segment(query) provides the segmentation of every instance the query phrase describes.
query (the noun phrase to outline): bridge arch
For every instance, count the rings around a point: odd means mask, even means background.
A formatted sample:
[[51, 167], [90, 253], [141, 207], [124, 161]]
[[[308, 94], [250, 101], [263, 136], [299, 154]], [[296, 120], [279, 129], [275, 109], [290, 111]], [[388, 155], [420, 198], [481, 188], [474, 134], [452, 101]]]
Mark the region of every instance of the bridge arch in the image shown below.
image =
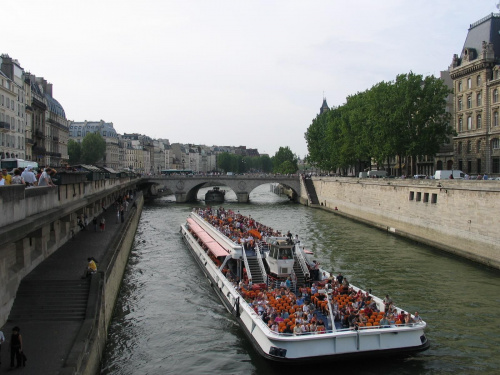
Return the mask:
[[206, 186], [227, 186], [235, 192], [238, 202], [245, 203], [249, 201], [249, 193], [262, 184], [279, 183], [289, 188], [293, 191], [293, 198], [296, 199], [300, 194], [301, 184], [298, 176], [249, 175], [235, 176], [225, 176], [221, 175], [215, 176], [210, 176], [196, 175], [194, 176], [171, 176], [153, 177], [149, 176], [142, 179], [142, 182], [147, 185], [154, 185], [159, 189], [167, 189], [173, 192], [176, 197], [176, 202], [180, 203], [196, 201], [199, 189]]

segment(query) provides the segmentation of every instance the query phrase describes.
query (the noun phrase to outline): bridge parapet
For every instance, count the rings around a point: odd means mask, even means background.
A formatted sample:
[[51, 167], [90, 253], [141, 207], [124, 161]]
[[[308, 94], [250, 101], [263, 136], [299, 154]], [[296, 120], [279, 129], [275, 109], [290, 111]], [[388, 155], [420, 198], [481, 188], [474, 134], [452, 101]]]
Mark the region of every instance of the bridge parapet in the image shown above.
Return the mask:
[[260, 185], [271, 183], [279, 183], [288, 187], [293, 191], [296, 197], [300, 196], [301, 187], [299, 175], [290, 176], [276, 175], [210, 175], [206, 176], [200, 175], [178, 175], [174, 176], [153, 176], [143, 177], [141, 181], [146, 184], [160, 186], [171, 191], [175, 194], [177, 203], [182, 203], [196, 200], [197, 193], [199, 189], [205, 186], [212, 186], [217, 185], [226, 186], [232, 189], [236, 194], [239, 202], [243, 203], [248, 202], [250, 192]]

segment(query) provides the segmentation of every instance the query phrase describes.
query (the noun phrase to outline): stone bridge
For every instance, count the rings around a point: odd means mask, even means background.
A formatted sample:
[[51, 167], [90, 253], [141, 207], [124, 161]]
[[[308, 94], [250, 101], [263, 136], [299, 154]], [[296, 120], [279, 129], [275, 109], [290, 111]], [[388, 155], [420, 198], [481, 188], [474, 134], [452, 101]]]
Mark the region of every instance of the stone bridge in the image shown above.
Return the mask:
[[222, 175], [214, 176], [192, 175], [190, 176], [146, 176], [141, 179], [140, 185], [148, 185], [148, 195], [151, 197], [159, 196], [158, 190], [162, 189], [171, 191], [176, 196], [176, 202], [181, 203], [196, 201], [198, 190], [203, 187], [212, 186], [226, 186], [232, 189], [235, 193], [239, 202], [244, 203], [248, 202], [250, 192], [257, 187], [264, 184], [275, 183], [279, 183], [289, 188], [293, 191], [293, 199], [296, 200], [300, 195], [301, 184], [299, 176], [265, 175], [236, 175], [232, 176]]

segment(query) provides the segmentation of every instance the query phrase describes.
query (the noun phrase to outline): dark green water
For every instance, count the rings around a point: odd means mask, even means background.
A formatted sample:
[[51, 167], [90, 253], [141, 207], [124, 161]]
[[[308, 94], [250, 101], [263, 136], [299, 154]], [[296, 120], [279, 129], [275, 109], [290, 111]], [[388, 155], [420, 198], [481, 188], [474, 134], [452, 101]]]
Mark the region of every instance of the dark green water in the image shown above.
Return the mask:
[[413, 312], [418, 310], [428, 325], [427, 335], [432, 344], [429, 350], [405, 359], [382, 359], [290, 368], [271, 364], [258, 356], [236, 322], [223, 306], [192, 259], [179, 234], [179, 227], [195, 204], [175, 204], [165, 199], [145, 206], [110, 329], [101, 374], [306, 374], [311, 372], [325, 374], [339, 371], [354, 374], [500, 374], [500, 318], [500, 272], [446, 254], [437, 250], [410, 242], [323, 211], [298, 205], [270, 193], [268, 186], [262, 186], [251, 194], [249, 204], [225, 203], [224, 207], [239, 211], [277, 229], [298, 234], [303, 244], [315, 251], [315, 257], [327, 270], [344, 273], [352, 283], [381, 297], [388, 292], [399, 307]]

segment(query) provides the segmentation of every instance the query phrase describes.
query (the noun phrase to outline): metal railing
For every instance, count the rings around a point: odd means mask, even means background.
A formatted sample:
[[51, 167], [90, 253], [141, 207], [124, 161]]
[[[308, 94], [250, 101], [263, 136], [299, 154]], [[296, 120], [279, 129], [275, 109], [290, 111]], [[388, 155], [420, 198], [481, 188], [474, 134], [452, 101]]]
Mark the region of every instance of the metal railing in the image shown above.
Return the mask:
[[248, 280], [252, 280], [252, 284], [253, 283], [253, 279], [252, 278], [250, 269], [246, 255], [246, 251], [244, 247], [242, 245], [241, 249], [242, 251], [242, 255], [244, 262], [247, 274], [247, 276]]
[[298, 243], [296, 244], [295, 245], [295, 254], [296, 258], [299, 262], [299, 264], [306, 278], [310, 278], [310, 274], [305, 260], [305, 257]]
[[259, 265], [262, 275], [264, 281], [267, 285], [267, 281], [268, 279], [267, 274], [262, 258], [262, 254], [260, 250], [260, 248], [257, 242], [255, 242], [255, 249], [257, 257], [257, 261]]

